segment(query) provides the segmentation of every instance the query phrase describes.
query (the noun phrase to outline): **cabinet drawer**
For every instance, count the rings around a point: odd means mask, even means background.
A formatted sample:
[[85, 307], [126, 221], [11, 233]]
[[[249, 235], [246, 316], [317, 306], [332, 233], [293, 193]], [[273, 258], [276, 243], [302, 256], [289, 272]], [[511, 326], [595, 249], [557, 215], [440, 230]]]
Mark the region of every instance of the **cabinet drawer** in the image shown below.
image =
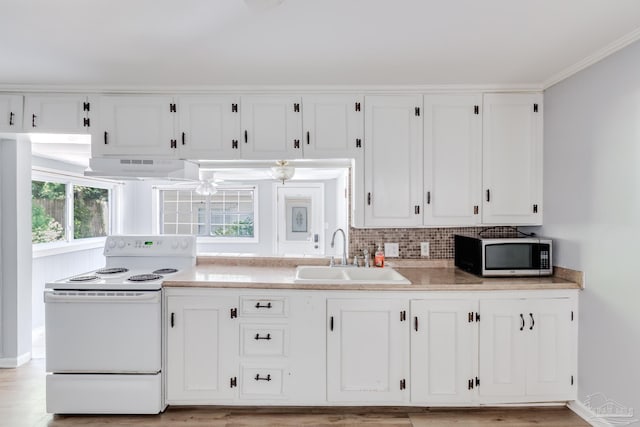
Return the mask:
[[261, 325], [243, 324], [241, 327], [241, 357], [264, 356], [286, 356], [288, 351], [288, 327], [280, 325]]
[[241, 370], [242, 379], [240, 392], [243, 398], [285, 398], [283, 377], [285, 376], [285, 369], [281, 367], [275, 367], [263, 368], [252, 366], [243, 366]]
[[268, 297], [262, 298], [253, 296], [251, 297], [240, 297], [240, 312], [241, 316], [250, 317], [288, 317], [287, 302], [286, 297]]

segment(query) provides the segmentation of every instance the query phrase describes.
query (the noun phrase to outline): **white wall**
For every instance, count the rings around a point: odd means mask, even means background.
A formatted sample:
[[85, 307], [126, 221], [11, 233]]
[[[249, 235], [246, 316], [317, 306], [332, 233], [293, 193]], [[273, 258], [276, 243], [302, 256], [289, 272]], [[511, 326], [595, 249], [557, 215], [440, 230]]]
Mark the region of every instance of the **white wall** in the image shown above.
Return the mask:
[[[276, 198], [273, 181], [255, 181], [242, 183], [237, 185], [253, 185], [257, 188], [259, 201], [258, 242], [238, 243], [198, 243], [198, 253], [235, 253], [254, 254], [260, 256], [266, 256], [273, 255], [275, 238], [274, 213]], [[129, 181], [123, 186], [122, 209], [122, 229], [124, 234], [149, 234], [154, 232], [153, 224], [156, 220], [153, 215], [152, 208], [153, 204], [152, 195], [154, 186], [175, 185], [177, 182], [147, 181]], [[321, 181], [303, 181], [311, 183], [320, 182], [325, 183], [325, 221], [327, 225], [325, 236], [327, 255], [335, 253], [333, 249], [329, 248], [328, 242], [334, 229], [341, 226], [347, 231], [343, 222], [340, 226], [336, 208], [341, 205], [337, 198], [344, 195], [344, 189], [339, 187], [345, 186], [345, 179], [332, 179]]]
[[586, 289], [580, 294], [579, 377], [579, 398], [582, 402], [591, 394], [599, 392], [640, 413], [640, 368], [640, 283], [638, 266], [640, 258], [640, 43], [635, 43], [591, 67], [552, 87], [545, 92], [544, 179], [545, 224], [539, 232], [555, 239], [555, 264], [584, 271], [586, 276]]

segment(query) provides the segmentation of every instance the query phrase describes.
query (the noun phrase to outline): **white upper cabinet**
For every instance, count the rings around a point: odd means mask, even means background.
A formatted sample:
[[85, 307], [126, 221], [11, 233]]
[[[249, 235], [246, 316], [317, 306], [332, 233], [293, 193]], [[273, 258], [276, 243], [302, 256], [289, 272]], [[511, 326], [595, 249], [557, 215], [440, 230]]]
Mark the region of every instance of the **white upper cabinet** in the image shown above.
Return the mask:
[[327, 341], [327, 400], [331, 402], [378, 402], [397, 403], [408, 401], [409, 395], [408, 389], [409, 355], [407, 351], [409, 340], [408, 322], [406, 317], [407, 301], [403, 299], [327, 299], [328, 326]]
[[302, 158], [302, 127], [301, 98], [297, 96], [257, 96], [242, 96], [241, 121], [243, 135], [240, 142], [243, 159], [269, 159], [273, 160]]
[[23, 97], [20, 95], [0, 95], [0, 131], [21, 131], [22, 126]]
[[537, 94], [484, 94], [483, 113], [483, 200], [482, 222], [486, 224], [496, 224], [531, 225], [542, 224], [542, 94]]
[[176, 108], [173, 98], [168, 96], [140, 95], [130, 96], [100, 96], [99, 114], [100, 120], [92, 135], [92, 156], [120, 156], [124, 155], [139, 156], [170, 157], [176, 156], [178, 142], [174, 134], [174, 124], [176, 113]]
[[422, 103], [422, 96], [412, 95], [400, 95], [396, 96], [365, 96], [365, 142], [364, 191], [359, 202], [365, 204], [364, 215], [364, 225], [371, 227], [398, 227], [422, 225], [422, 194], [423, 180], [422, 165], [423, 161], [422, 138], [423, 125], [421, 113]]
[[431, 300], [411, 300], [411, 401], [416, 404], [459, 404], [470, 403], [474, 401], [477, 353], [477, 324], [475, 314], [478, 308], [478, 300], [444, 300], [435, 299]]
[[236, 159], [240, 158], [240, 128], [239, 97], [229, 96], [182, 96], [177, 98], [177, 110], [179, 119], [178, 134], [179, 157], [187, 159], [202, 159], [217, 160]]
[[481, 95], [425, 95], [424, 100], [424, 194], [425, 200], [424, 225], [462, 226], [467, 225], [475, 225], [480, 222], [481, 178], [482, 125], [480, 115]]
[[303, 152], [305, 158], [319, 159], [336, 158], [356, 158], [363, 156], [364, 112], [363, 97], [354, 95], [309, 95], [302, 98], [303, 128]]
[[91, 120], [90, 115], [92, 103], [88, 97], [83, 95], [25, 95], [25, 101], [24, 130], [29, 132], [58, 133], [90, 133], [91, 129]]

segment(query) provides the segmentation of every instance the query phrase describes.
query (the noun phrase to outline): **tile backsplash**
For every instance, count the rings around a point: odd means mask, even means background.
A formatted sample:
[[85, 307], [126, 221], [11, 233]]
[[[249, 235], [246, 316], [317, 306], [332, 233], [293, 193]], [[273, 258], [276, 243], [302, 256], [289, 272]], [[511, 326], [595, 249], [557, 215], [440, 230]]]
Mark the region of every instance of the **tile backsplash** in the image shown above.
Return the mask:
[[[448, 259], [454, 257], [454, 249], [453, 234], [467, 234], [476, 235], [484, 230], [483, 237], [516, 237], [517, 233], [514, 228], [499, 226], [497, 227], [468, 227], [446, 228], [396, 228], [372, 229], [350, 228], [349, 245], [349, 254], [361, 255], [366, 247], [372, 255], [374, 253], [378, 244], [391, 243], [399, 243], [399, 259]], [[420, 242], [430, 242], [430, 257], [421, 257]]]

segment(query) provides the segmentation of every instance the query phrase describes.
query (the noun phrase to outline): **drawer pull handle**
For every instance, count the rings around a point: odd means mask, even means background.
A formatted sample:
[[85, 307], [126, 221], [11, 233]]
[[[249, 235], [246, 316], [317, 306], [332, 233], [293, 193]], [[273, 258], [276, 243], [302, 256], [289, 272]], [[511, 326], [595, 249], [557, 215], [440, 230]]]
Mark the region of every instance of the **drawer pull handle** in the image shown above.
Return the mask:
[[269, 332], [265, 337], [261, 337], [258, 332], [253, 339], [258, 340], [271, 340], [271, 337]]
[[256, 302], [255, 308], [259, 309], [264, 308], [271, 309], [272, 307], [272, 306], [271, 302], [269, 302], [265, 305], [261, 305], [261, 304], [259, 301], [257, 304]]
[[534, 326], [535, 326], [535, 322], [534, 317], [532, 313], [529, 313], [531, 321], [531, 324], [529, 330], [533, 330]]
[[523, 330], [525, 326], [525, 321], [523, 315], [524, 314], [520, 314], [521, 323], [520, 330], [520, 331], [524, 331]]
[[260, 377], [260, 375], [258, 374], [256, 374], [255, 379], [255, 381], [271, 381], [271, 378], [269, 373], [266, 377]]

